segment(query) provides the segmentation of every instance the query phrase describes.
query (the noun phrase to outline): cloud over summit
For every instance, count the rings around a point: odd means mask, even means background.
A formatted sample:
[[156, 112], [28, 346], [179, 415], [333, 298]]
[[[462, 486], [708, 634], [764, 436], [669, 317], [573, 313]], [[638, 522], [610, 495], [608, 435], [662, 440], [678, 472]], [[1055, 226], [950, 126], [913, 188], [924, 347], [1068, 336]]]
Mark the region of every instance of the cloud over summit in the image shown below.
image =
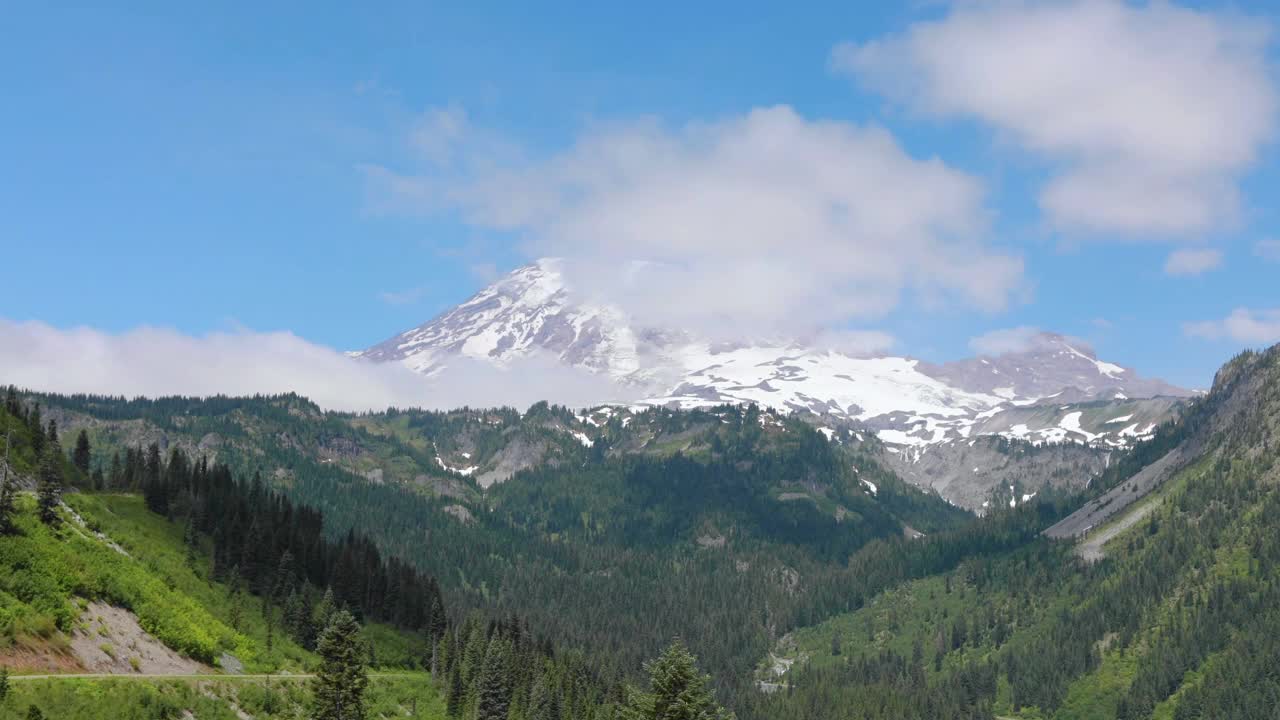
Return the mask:
[[984, 310], [1001, 310], [1021, 287], [1021, 255], [991, 243], [983, 183], [935, 158], [912, 158], [884, 128], [805, 118], [788, 106], [774, 106], [717, 121], [670, 127], [652, 120], [588, 129], [569, 147], [536, 160], [517, 162], [485, 140], [470, 142], [451, 120], [442, 127], [442, 139], [460, 138], [460, 146], [447, 152], [428, 141], [432, 156], [471, 157], [471, 162], [409, 164], [404, 170], [375, 165], [366, 173], [383, 209], [434, 213], [454, 211], [475, 227], [516, 233], [532, 256], [553, 255], [568, 258], [565, 274], [577, 291], [617, 304], [642, 321], [701, 329], [733, 327], [740, 331], [769, 331], [802, 318], [816, 326], [836, 326], [851, 320], [881, 317], [909, 297], [928, 303], [951, 302]]

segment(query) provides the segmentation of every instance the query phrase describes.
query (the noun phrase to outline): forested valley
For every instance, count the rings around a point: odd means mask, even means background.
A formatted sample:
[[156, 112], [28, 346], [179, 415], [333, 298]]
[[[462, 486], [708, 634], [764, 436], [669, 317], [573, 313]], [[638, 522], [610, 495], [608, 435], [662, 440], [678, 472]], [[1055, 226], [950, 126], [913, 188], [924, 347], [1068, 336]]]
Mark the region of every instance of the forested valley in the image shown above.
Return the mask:
[[[31, 516], [57, 514], [59, 495], [89, 514], [132, 498], [182, 539], [186, 561], [227, 592], [228, 618], [305, 656], [338, 610], [401, 641], [371, 644], [373, 663], [422, 671], [451, 718], [657, 717], [668, 675], [697, 690], [700, 718], [731, 711], [741, 718], [1026, 718], [1270, 717], [1280, 682], [1274, 674], [1280, 593], [1280, 495], [1276, 491], [1280, 414], [1280, 350], [1241, 355], [1220, 372], [1213, 391], [1149, 441], [1124, 454], [1081, 493], [1049, 492], [977, 518], [901, 481], [875, 460], [875, 441], [847, 427], [825, 435], [804, 418], [734, 405], [704, 411], [578, 414], [559, 407], [443, 413], [403, 410], [357, 416], [321, 412], [300, 397], [134, 400], [7, 393], [3, 430], [11, 437], [6, 468], [35, 492]], [[1176, 473], [1133, 506], [1133, 526], [1102, 546], [1101, 559], [1083, 556], [1073, 540], [1050, 540], [1043, 531], [1175, 449], [1185, 456]], [[533, 458], [494, 483], [478, 483], [473, 469], [488, 459], [510, 463], [514, 448]], [[7, 637], [22, 636], [23, 587], [8, 585]], [[229, 642], [185, 646], [188, 655], [212, 662]]]

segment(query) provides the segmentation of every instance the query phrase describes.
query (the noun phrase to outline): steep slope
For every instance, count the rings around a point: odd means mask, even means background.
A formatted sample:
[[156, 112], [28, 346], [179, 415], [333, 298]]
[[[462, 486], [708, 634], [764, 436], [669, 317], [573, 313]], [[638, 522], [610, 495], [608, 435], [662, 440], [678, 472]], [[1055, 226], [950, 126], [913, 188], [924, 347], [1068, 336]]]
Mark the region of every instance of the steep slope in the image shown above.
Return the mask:
[[[371, 361], [398, 362], [424, 374], [441, 376], [457, 357], [509, 364], [535, 354], [551, 354], [561, 363], [611, 377], [643, 404], [690, 408], [749, 402], [788, 411], [805, 411], [864, 424], [887, 442], [909, 445], [936, 443], [981, 434], [1003, 434], [1037, 442], [1100, 440], [1112, 446], [1127, 446], [1143, 431], [1130, 426], [1074, 425], [1066, 417], [1052, 425], [1038, 424], [1021, 408], [1159, 397], [1186, 397], [1192, 393], [1098, 359], [1086, 344], [1048, 332], [1028, 339], [1026, 348], [1006, 354], [936, 365], [899, 357], [858, 357], [802, 339], [745, 339], [734, 342], [713, 342], [673, 328], [635, 327], [623, 312], [606, 304], [582, 301], [564, 281], [557, 260], [543, 260], [515, 271], [462, 304], [427, 323], [354, 355]], [[1176, 404], [1165, 402], [1150, 407], [1176, 412]]]
[[1220, 370], [1208, 395], [1196, 401], [1180, 421], [1167, 427], [1139, 457], [1148, 462], [1136, 468], [1133, 462], [1117, 467], [1116, 474], [1129, 472], [1103, 494], [1047, 531], [1048, 536], [1062, 538], [1079, 536], [1102, 524], [1157, 488], [1180, 471], [1211, 453], [1246, 460], [1264, 457], [1271, 452], [1270, 442], [1280, 426], [1280, 378], [1277, 367], [1280, 347], [1263, 352], [1242, 354]]
[[[886, 719], [951, 717], [1080, 720], [1147, 718], [1271, 718], [1280, 692], [1280, 611], [1280, 413], [1280, 348], [1241, 355], [1221, 369], [1210, 392], [1181, 419], [1119, 458], [1098, 478], [1099, 490], [1122, 489], [1101, 503], [1127, 507], [1074, 542], [1081, 515], [1073, 515], [1040, 539], [967, 558], [954, 570], [895, 586], [850, 613], [841, 613], [783, 637], [760, 658], [757, 677], [769, 687], [790, 690], [766, 696], [755, 713], [760, 717], [823, 718], [831, 707], [858, 707], [861, 717]], [[1003, 535], [1002, 519], [1043, 513], [1039, 497], [986, 518], [983, 545]], [[1084, 558], [1077, 550], [1095, 542], [1099, 553]], [[1136, 496], [1132, 505], [1120, 495]]]
[[[277, 629], [274, 634], [252, 603], [225, 584], [203, 576], [209, 558], [184, 547], [183, 528], [147, 511], [138, 496], [97, 495], [69, 494], [61, 525], [51, 529], [36, 520], [31, 497], [20, 497], [17, 533], [0, 537], [0, 666], [10, 671], [8, 698], [0, 702], [0, 719], [25, 718], [31, 705], [61, 720], [94, 720], [105, 717], [222, 718], [292, 718], [305, 716], [310, 701], [309, 674], [316, 658]], [[369, 690], [372, 717], [390, 717], [415, 704], [425, 718], [445, 718], [443, 700], [427, 674], [398, 667], [415, 641], [388, 628], [369, 627], [366, 638], [392, 674], [374, 673]]]

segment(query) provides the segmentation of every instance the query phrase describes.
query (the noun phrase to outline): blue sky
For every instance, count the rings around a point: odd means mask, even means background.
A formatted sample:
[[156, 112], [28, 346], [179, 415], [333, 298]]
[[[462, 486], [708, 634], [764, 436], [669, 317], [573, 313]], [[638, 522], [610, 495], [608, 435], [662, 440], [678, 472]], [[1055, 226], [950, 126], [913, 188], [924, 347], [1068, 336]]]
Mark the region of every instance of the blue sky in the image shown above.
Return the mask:
[[[623, 206], [644, 217], [642, 182], [683, 168], [715, 179], [723, 138], [771, 143], [773, 128], [807, 148], [827, 137], [818, 125], [885, 133], [906, 163], [938, 162], [968, 190], [939, 184], [956, 213], [910, 230], [930, 236], [883, 273], [906, 278], [887, 284], [853, 268], [814, 280], [835, 289], [799, 292], [780, 282], [778, 306], [789, 317], [810, 302], [834, 309], [819, 320], [832, 326], [883, 331], [897, 339], [892, 351], [938, 360], [970, 355], [970, 340], [989, 331], [1026, 325], [1085, 337], [1108, 359], [1185, 385], [1206, 387], [1219, 363], [1241, 348], [1280, 340], [1280, 215], [1280, 160], [1274, 140], [1277, 45], [1272, 3], [1186, 4], [1169, 8], [1101, 3], [975, 4], [815, 3], [802, 9], [738, 2], [615, 4], [406, 3], [367, 7], [296, 3], [137, 4], [131, 9], [37, 5], [9, 9], [0, 61], [6, 69], [6, 112], [0, 114], [0, 238], [5, 264], [0, 319], [117, 333], [152, 325], [198, 337], [213, 331], [289, 331], [313, 343], [346, 350], [373, 344], [466, 298], [490, 278], [550, 249], [582, 253], [603, 264], [614, 258], [564, 226], [610, 233], [620, 222], [598, 212]], [[979, 56], [973, 46], [999, 23], [1085, 53], [1091, 22], [1133, 37], [1133, 75], [1083, 74], [1053, 98], [1006, 88], [1045, 86], [1034, 62]], [[600, 150], [578, 151], [585, 139], [606, 143], [653, 137], [677, 157], [658, 170], [629, 160], [626, 204], [616, 203], [610, 188], [563, 179], [562, 165], [600, 161]], [[738, 251], [722, 236], [702, 247], [639, 247], [714, 279]], [[523, 192], [550, 183], [561, 195], [515, 220], [492, 194], [493, 181], [520, 170]], [[1160, 52], [1184, 41], [1210, 55], [1203, 76], [1170, 82]], [[1020, 262], [1017, 273], [973, 262], [959, 279], [928, 260], [952, 252], [956, 261], [973, 257]], [[814, 257], [839, 250], [839, 232], [867, 229], [857, 221], [823, 228]], [[751, 266], [770, 264], [787, 229], [770, 227]], [[979, 80], [935, 63], [938, 46], [982, 70]], [[846, 154], [829, 157], [834, 172], [856, 165], [866, 150], [860, 134]], [[1110, 119], [1046, 129], [1075, 107]], [[781, 106], [789, 113], [759, 130], [751, 113]], [[1182, 125], [1187, 106], [1232, 108]], [[379, 171], [409, 183], [410, 193], [388, 190]], [[657, 235], [687, 221], [658, 213]], [[758, 170], [778, 160], [763, 150], [746, 164]], [[885, 248], [852, 242], [843, 258]], [[1152, 100], [1112, 103], [1150, 91]], [[865, 281], [875, 286], [875, 298], [861, 298]], [[912, 164], [899, 190], [914, 186]], [[688, 226], [705, 226], [695, 207]], [[829, 202], [846, 207], [842, 189]]]

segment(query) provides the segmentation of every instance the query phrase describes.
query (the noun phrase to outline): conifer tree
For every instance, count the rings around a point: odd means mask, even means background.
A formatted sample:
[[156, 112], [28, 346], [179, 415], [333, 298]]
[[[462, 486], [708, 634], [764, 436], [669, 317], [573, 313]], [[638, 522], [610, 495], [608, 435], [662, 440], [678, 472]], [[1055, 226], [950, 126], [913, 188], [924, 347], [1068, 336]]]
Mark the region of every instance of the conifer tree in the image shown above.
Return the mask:
[[561, 720], [561, 715], [558, 694], [555, 687], [549, 682], [549, 678], [545, 675], [537, 678], [531, 689], [528, 712], [527, 716], [528, 720]]
[[321, 665], [313, 682], [313, 720], [364, 720], [366, 716], [364, 694], [368, 681], [364, 645], [360, 640], [360, 627], [349, 611], [341, 610], [334, 614], [329, 624], [321, 634], [317, 644], [317, 652], [321, 658]]
[[476, 720], [506, 720], [510, 708], [512, 689], [512, 682], [510, 662], [512, 647], [511, 641], [500, 635], [493, 638], [488, 645], [476, 684]]
[[8, 535], [14, 533], [16, 528], [13, 519], [16, 513], [16, 488], [8, 479], [5, 472], [0, 469], [0, 535]]
[[460, 670], [459, 665], [455, 664], [450, 675], [450, 681], [447, 696], [447, 706], [446, 711], [449, 717], [456, 718], [461, 717], [466, 693]]
[[242, 586], [243, 583], [238, 565], [231, 570], [231, 576], [228, 592], [231, 600], [230, 617], [231, 626], [233, 630], [239, 631], [242, 619], [243, 609]]
[[8, 476], [9, 451], [10, 439], [6, 432], [6, 443], [4, 463], [0, 468], [0, 536], [14, 533], [15, 527], [13, 519], [16, 513], [16, 486], [10, 482]]
[[266, 634], [265, 643], [268, 654], [273, 651], [274, 643], [274, 630], [275, 622], [274, 613], [264, 597], [264, 616], [266, 627]]
[[123, 468], [119, 452], [118, 451], [113, 454], [106, 485], [103, 489], [121, 489], [125, 486]]
[[309, 592], [304, 588], [301, 592], [297, 591], [291, 592], [284, 605], [284, 624], [286, 629], [298, 644], [308, 649], [314, 649], [315, 634], [312, 616], [313, 612]]
[[281, 603], [294, 591], [297, 581], [297, 568], [293, 553], [286, 549], [280, 559], [271, 588], [270, 596], [273, 602]]
[[630, 688], [626, 704], [622, 709], [622, 717], [628, 720], [726, 720], [732, 716], [716, 702], [709, 684], [710, 678], [698, 671], [695, 657], [690, 653], [681, 640], [677, 639], [654, 661], [647, 663], [645, 667], [650, 676], [651, 692], [647, 693]]
[[332, 588], [327, 588], [319, 603], [316, 608], [314, 627], [322, 630], [328, 626], [333, 615], [338, 610]]
[[41, 417], [40, 405], [35, 403], [28, 417], [28, 422], [31, 439], [31, 445], [37, 457], [42, 457], [46, 441], [44, 428]]
[[469, 618], [467, 628], [469, 632], [465, 641], [465, 647], [462, 652], [462, 664], [463, 680], [465, 684], [470, 685], [474, 682], [480, 671], [486, 651], [486, 635], [482, 621], [473, 613]]
[[7, 698], [10, 690], [9, 681], [9, 673], [7, 667], [3, 666], [0, 666], [0, 705], [3, 705]]
[[57, 508], [61, 500], [62, 486], [63, 481], [61, 463], [63, 459], [61, 450], [55, 440], [46, 443], [45, 451], [41, 459], [38, 476], [37, 493], [38, 508], [40, 520], [47, 525], [55, 525], [58, 521]]
[[168, 493], [162, 481], [162, 461], [158, 444], [152, 443], [148, 448], [144, 466], [143, 489], [144, 498], [149, 509], [156, 514], [168, 516]]
[[90, 470], [91, 456], [91, 448], [87, 433], [83, 428], [78, 433], [72, 457], [74, 466], [87, 476]]
[[25, 720], [44, 720], [45, 717], [42, 711], [35, 705], [29, 705]]
[[199, 545], [199, 539], [193, 514], [188, 516], [188, 520], [184, 530], [184, 544], [186, 561], [189, 568], [195, 568], [198, 555]]

